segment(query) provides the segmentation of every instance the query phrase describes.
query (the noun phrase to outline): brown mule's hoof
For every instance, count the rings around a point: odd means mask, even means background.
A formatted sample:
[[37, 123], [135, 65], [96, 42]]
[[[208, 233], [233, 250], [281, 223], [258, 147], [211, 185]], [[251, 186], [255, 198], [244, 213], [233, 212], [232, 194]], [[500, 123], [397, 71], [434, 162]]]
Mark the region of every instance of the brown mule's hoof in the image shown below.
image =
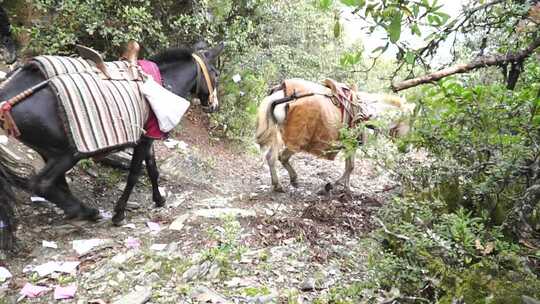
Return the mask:
[[291, 184], [292, 187], [297, 188], [299, 187], [299, 184], [297, 180], [291, 180], [290, 184]]
[[327, 183], [322, 189], [317, 192], [318, 195], [327, 195], [334, 189], [334, 185], [331, 183]]

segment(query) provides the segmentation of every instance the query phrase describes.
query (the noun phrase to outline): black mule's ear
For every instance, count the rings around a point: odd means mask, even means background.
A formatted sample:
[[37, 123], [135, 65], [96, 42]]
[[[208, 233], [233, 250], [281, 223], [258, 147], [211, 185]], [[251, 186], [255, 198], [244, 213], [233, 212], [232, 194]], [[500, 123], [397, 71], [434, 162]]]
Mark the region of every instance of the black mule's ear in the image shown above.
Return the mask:
[[192, 49], [197, 52], [202, 51], [208, 49], [208, 46], [206, 42], [202, 41], [198, 41], [193, 45]]
[[204, 51], [203, 54], [206, 59], [211, 62], [215, 62], [216, 58], [217, 59], [224, 49], [224, 43], [222, 42], [215, 47], [211, 49]]

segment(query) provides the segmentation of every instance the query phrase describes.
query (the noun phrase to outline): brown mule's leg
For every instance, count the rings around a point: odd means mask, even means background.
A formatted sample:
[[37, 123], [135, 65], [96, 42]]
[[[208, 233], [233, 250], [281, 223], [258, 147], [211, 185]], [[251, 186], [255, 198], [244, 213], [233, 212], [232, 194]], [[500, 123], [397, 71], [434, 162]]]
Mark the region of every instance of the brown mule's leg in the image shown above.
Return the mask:
[[151, 142], [149, 148], [145, 158], [147, 172], [152, 186], [152, 191], [153, 195], [152, 197], [156, 207], [161, 207], [165, 205], [166, 198], [162, 196], [159, 190], [159, 186], [158, 181], [159, 177], [159, 173], [156, 162], [155, 157], [154, 149]]
[[131, 162], [130, 169], [125, 189], [124, 189], [123, 193], [116, 203], [114, 210], [115, 210], [115, 214], [112, 219], [114, 225], [120, 225], [125, 217], [125, 211], [129, 197], [134, 187], [140, 176], [141, 171], [142, 167], [142, 162], [146, 157], [149, 151], [152, 146], [153, 140], [143, 137], [140, 142], [136, 147], [135, 145], [133, 156]]
[[350, 176], [353, 170], [354, 170], [355, 154], [352, 154], [352, 155], [346, 158], [345, 169], [344, 173], [343, 174], [335, 183], [337, 185], [341, 185], [343, 186], [346, 193], [350, 194], [351, 190], [350, 189]]
[[279, 182], [277, 173], [276, 168], [276, 153], [273, 153], [272, 148], [267, 152], [266, 156], [266, 160], [267, 160], [270, 171], [272, 184], [273, 188], [273, 191], [278, 192], [284, 192], [283, 188]]
[[298, 187], [297, 177], [297, 173], [289, 162], [290, 158], [295, 153], [287, 148], [281, 152], [279, 156], [279, 160], [283, 166], [284, 166], [288, 173], [290, 178], [290, 182], [293, 187]]

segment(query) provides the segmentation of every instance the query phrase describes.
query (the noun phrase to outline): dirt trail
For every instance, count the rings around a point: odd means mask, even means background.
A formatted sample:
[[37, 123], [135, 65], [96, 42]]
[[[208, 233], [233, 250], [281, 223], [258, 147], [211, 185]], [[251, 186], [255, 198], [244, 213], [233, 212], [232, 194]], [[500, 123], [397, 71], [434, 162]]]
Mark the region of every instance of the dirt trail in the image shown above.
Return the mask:
[[[18, 255], [0, 263], [11, 271], [14, 277], [6, 282], [0, 290], [0, 297], [9, 304], [17, 298], [22, 287], [28, 282], [49, 287], [74, 285], [78, 287], [75, 298], [66, 302], [87, 303], [91, 300], [104, 300], [96, 303], [140, 303], [148, 297], [150, 303], [278, 303], [302, 299], [310, 300], [329, 296], [333, 287], [344, 286], [361, 278], [365, 257], [358, 240], [373, 227], [371, 215], [384, 202], [393, 183], [384, 175], [379, 174], [368, 160], [357, 159], [355, 175], [351, 178], [355, 197], [351, 200], [315, 194], [322, 185], [339, 177], [343, 167], [343, 161], [328, 162], [303, 155], [294, 156], [291, 162], [299, 174], [299, 188], [290, 188], [285, 170], [279, 170], [286, 193], [278, 194], [270, 192], [268, 171], [260, 156], [240, 150], [236, 145], [209, 137], [207, 129], [208, 123], [201, 113], [190, 113], [173, 137], [182, 142], [170, 149], [162, 142], [156, 142], [156, 152], [162, 176], [161, 185], [167, 195], [167, 208], [154, 209], [148, 179], [144, 177], [131, 195], [126, 226], [117, 228], [107, 218], [96, 223], [66, 222], [58, 209], [47, 203], [31, 203], [28, 194], [19, 194], [21, 202], [18, 207], [20, 251]], [[74, 193], [86, 202], [103, 210], [105, 217], [109, 216], [115, 199], [119, 198], [127, 173], [96, 164], [79, 164], [68, 176]], [[34, 267], [50, 261], [80, 261], [74, 273], [53, 273], [39, 277]], [[81, 256], [74, 251], [72, 240], [101, 239], [107, 241]], [[36, 303], [53, 303], [53, 291], [30, 301]], [[41, 245], [43, 240], [56, 242], [58, 248], [46, 248]], [[134, 240], [139, 240], [140, 249], [129, 248]], [[157, 223], [160, 228], [152, 230], [148, 222]], [[128, 300], [128, 296], [134, 296], [138, 301]]]

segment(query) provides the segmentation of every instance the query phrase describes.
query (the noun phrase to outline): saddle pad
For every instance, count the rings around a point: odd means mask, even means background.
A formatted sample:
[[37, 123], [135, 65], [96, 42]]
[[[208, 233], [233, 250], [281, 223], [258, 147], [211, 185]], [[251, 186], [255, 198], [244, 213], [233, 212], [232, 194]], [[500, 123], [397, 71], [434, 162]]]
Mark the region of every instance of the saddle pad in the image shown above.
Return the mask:
[[53, 56], [41, 56], [33, 59], [45, 75], [49, 76], [50, 85], [58, 97], [60, 108], [60, 113], [72, 142], [79, 152], [83, 154], [90, 154], [125, 145], [135, 145], [145, 132], [143, 128], [149, 114], [149, 107], [140, 90], [142, 82], [138, 81], [118, 80], [102, 80], [98, 74], [93, 72], [91, 66], [82, 59]]
[[[325, 97], [341, 110], [342, 122], [350, 127], [354, 127], [358, 121], [365, 121], [369, 119], [369, 115], [366, 114], [366, 108], [362, 101], [358, 99], [355, 92], [354, 92], [345, 85], [330, 79], [327, 79], [323, 85], [302, 79], [293, 78], [284, 80], [282, 86], [286, 96], [291, 96], [295, 93], [298, 95], [309, 93], [313, 93], [317, 95]], [[334, 88], [328, 86], [333, 84]]]
[[[74, 73], [88, 72], [95, 73], [102, 79], [107, 78], [95, 65], [92, 61], [89, 61], [79, 57], [51, 56], [45, 55], [32, 58], [32, 62], [37, 65], [47, 79], [60, 75]], [[141, 74], [137, 67], [126, 61], [113, 61], [104, 63], [111, 79], [118, 80], [141, 80]]]

